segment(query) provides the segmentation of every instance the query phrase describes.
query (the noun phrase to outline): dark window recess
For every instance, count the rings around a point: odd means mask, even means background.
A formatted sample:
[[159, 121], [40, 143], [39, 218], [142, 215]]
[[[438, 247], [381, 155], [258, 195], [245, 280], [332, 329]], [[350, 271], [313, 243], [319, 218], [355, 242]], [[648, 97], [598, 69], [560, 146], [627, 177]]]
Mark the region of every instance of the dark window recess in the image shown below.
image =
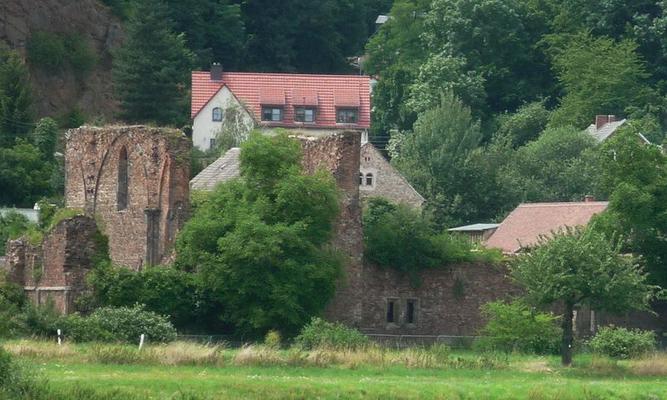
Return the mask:
[[336, 122], [339, 123], [357, 123], [358, 117], [358, 109], [351, 108], [349, 109], [337, 109]]
[[215, 149], [217, 144], [217, 140], [214, 138], [210, 138], [209, 141], [209, 148], [211, 149]]
[[117, 210], [123, 210], [127, 208], [128, 204], [128, 186], [129, 173], [128, 156], [127, 151], [124, 146], [120, 151], [118, 165], [117, 193]]
[[373, 185], [373, 175], [372, 173], [368, 173], [367, 175], [366, 173], [366, 185], [371, 186]]
[[360, 186], [363, 185], [364, 180], [364, 176], [363, 173], [360, 172], [359, 175], [359, 184]]
[[396, 311], [396, 301], [394, 300], [388, 300], [387, 305], [386, 323], [394, 323], [397, 309]]
[[315, 109], [311, 108], [297, 107], [295, 109], [295, 121], [300, 122], [314, 122], [315, 118]]
[[222, 121], [223, 117], [222, 109], [218, 107], [217, 107], [212, 110], [212, 121]]
[[406, 323], [409, 324], [414, 324], [416, 321], [416, 300], [407, 300], [406, 307]]
[[283, 109], [278, 107], [262, 107], [262, 121], [282, 121], [283, 119]]

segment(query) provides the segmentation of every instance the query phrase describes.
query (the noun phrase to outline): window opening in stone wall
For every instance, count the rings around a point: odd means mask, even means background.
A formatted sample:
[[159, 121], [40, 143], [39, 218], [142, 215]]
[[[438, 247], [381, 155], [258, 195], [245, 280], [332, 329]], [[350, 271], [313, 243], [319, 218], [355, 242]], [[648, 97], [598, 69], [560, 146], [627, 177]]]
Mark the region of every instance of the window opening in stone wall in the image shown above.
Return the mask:
[[360, 172], [359, 175], [359, 185], [362, 186], [364, 181], [364, 177], [363, 173]]
[[117, 199], [117, 210], [123, 210], [127, 208], [128, 204], [128, 167], [129, 169], [127, 151], [124, 146], [120, 151], [118, 165]]
[[217, 122], [222, 121], [223, 116], [222, 109], [219, 107], [215, 107], [212, 111], [212, 121], [216, 121]]
[[415, 324], [416, 320], [416, 305], [417, 301], [414, 299], [408, 299], [406, 302], [406, 311], [405, 322], [408, 324]]
[[386, 323], [393, 323], [396, 321], [397, 307], [397, 301], [394, 299], [388, 299], [387, 302]]
[[366, 173], [366, 185], [371, 186], [373, 185], [373, 175], [372, 173], [368, 173], [367, 175]]

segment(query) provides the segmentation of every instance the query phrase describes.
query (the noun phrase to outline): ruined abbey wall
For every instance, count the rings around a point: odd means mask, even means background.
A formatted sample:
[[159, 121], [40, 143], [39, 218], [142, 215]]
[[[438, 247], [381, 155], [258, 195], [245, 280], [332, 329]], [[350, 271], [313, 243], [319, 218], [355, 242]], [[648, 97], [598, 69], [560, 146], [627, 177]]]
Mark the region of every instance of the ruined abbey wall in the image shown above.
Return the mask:
[[168, 257], [178, 231], [187, 220], [189, 209], [189, 164], [190, 140], [180, 131], [172, 129], [141, 126], [84, 127], [68, 131], [66, 151], [66, 208], [82, 208], [89, 215], [95, 216], [101, 224], [100, 229], [109, 239], [110, 256], [113, 263], [137, 270], [146, 265], [156, 265]]

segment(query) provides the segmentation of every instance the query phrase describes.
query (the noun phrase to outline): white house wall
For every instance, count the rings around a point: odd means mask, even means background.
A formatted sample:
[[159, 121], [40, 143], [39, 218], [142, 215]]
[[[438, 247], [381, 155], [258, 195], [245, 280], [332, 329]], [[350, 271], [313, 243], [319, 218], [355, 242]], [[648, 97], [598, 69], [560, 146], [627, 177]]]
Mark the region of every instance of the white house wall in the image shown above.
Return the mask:
[[[248, 112], [226, 86], [223, 86], [202, 109], [195, 117], [193, 121], [193, 145], [201, 150], [205, 151], [210, 148], [210, 139], [215, 138], [222, 126], [226, 114], [226, 110], [231, 107], [237, 107], [242, 113], [244, 124], [250, 127], [254, 125], [254, 120]], [[212, 110], [217, 107], [223, 108], [223, 121], [212, 121]]]

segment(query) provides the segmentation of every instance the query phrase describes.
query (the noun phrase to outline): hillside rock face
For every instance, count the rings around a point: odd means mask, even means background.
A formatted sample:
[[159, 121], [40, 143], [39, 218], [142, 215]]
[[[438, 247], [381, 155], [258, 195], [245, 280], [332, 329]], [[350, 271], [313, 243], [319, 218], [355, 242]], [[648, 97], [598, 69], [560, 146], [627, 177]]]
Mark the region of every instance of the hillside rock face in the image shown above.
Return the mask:
[[40, 31], [62, 34], [76, 33], [89, 41], [97, 56], [98, 61], [94, 69], [83, 78], [79, 78], [66, 69], [59, 71], [47, 72], [36, 65], [29, 65], [36, 112], [37, 116], [56, 115], [68, 112], [77, 107], [89, 117], [102, 116], [110, 118], [116, 110], [116, 104], [112, 96], [110, 51], [119, 46], [123, 38], [123, 31], [119, 20], [111, 13], [110, 9], [97, 0], [0, 0], [0, 40], [26, 57], [26, 49], [30, 36], [34, 33]]

